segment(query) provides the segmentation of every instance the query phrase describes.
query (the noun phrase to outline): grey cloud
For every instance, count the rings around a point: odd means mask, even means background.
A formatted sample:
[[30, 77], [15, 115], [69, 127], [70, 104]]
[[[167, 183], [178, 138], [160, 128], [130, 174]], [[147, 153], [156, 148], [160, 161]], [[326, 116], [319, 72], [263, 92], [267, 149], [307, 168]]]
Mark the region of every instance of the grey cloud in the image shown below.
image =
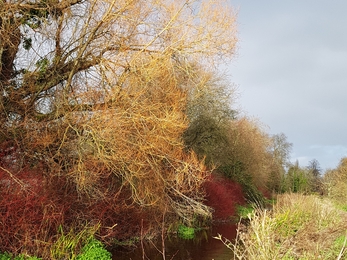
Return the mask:
[[239, 34], [240, 39], [239, 54], [229, 68], [232, 79], [239, 87], [241, 94], [240, 102], [242, 106], [248, 113], [257, 117], [271, 128], [270, 133], [284, 132], [288, 136], [288, 140], [293, 143], [293, 158], [315, 158], [321, 162], [323, 168], [332, 167], [331, 162], [337, 163], [347, 149], [347, 139], [345, 135], [347, 131], [347, 119], [345, 115], [347, 108], [347, 1], [341, 1], [328, 2], [324, 1], [252, 1], [242, 0], [230, 2], [239, 7]]

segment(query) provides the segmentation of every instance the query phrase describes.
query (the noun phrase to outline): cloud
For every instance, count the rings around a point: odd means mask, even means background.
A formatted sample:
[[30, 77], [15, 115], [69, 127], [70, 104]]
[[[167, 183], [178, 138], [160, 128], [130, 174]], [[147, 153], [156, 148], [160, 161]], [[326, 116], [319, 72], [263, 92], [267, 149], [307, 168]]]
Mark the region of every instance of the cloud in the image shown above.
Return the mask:
[[264, 123], [270, 127], [270, 132], [274, 134], [282, 132], [286, 134], [289, 142], [293, 142], [293, 160], [300, 158], [299, 162], [307, 162], [311, 159], [317, 159], [321, 164], [322, 168], [336, 167], [341, 157], [346, 156], [347, 138], [346, 140], [347, 126], [346, 114], [347, 108], [347, 70], [347, 17], [344, 13], [347, 9], [347, 1], [337, 0], [328, 4], [324, 0], [292, 1], [277, 1], [273, 0], [259, 1], [234, 1], [230, 2], [239, 8], [239, 31], [240, 41], [239, 54], [229, 68], [232, 79], [239, 87], [241, 95], [240, 102], [242, 107], [249, 114], [257, 117]]
[[[311, 160], [316, 159], [319, 163], [323, 171], [327, 169], [331, 169], [336, 168], [342, 158], [347, 157], [347, 146], [337, 145], [313, 145], [309, 146], [305, 146], [300, 148], [298, 152], [293, 153], [291, 161], [293, 162], [298, 161], [300, 166], [304, 167], [308, 165]], [[308, 155], [302, 155], [306, 153]]]

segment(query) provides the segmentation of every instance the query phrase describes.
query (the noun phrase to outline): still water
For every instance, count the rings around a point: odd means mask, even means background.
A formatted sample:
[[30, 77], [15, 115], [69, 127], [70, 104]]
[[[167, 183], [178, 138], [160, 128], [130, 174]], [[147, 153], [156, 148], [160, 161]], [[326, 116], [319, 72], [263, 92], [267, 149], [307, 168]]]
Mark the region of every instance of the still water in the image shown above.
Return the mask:
[[[187, 240], [176, 238], [167, 238], [165, 241], [165, 259], [180, 260], [228, 260], [233, 259], [232, 252], [222, 244], [222, 241], [212, 238], [218, 234], [220, 234], [227, 239], [232, 240], [236, 237], [236, 224], [226, 223], [213, 226], [208, 230], [200, 231], [193, 240]], [[152, 245], [149, 244], [144, 246], [144, 250], [139, 247], [132, 250], [117, 249], [113, 253], [113, 260], [140, 260], [144, 259], [157, 260], [164, 260], [163, 255]], [[156, 247], [161, 251], [161, 242], [160, 240]], [[143, 251], [147, 257], [143, 258]]]

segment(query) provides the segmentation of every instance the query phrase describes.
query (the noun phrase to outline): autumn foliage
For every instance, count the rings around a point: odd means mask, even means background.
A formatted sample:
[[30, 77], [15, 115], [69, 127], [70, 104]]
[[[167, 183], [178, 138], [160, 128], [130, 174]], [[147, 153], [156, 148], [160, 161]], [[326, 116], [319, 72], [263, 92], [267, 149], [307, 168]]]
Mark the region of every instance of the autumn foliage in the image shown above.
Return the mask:
[[204, 204], [205, 192], [202, 185], [211, 173], [204, 164], [203, 157], [199, 157], [183, 143], [182, 135], [189, 124], [187, 113], [187, 103], [194, 88], [204, 89], [202, 73], [206, 71], [212, 72], [221, 60], [231, 57], [234, 53], [236, 41], [234, 13], [224, 1], [135, 1], [93, 0], [39, 1], [0, 1], [0, 8], [0, 167], [0, 201], [1, 240], [0, 251], [26, 252], [49, 258], [49, 247], [59, 242], [59, 230], [63, 229], [78, 233], [89, 225], [100, 227], [94, 236], [106, 243], [131, 236], [143, 229], [148, 232], [155, 228], [164, 211], [170, 221], [179, 220], [188, 224], [197, 218], [207, 219], [211, 217], [211, 208]]

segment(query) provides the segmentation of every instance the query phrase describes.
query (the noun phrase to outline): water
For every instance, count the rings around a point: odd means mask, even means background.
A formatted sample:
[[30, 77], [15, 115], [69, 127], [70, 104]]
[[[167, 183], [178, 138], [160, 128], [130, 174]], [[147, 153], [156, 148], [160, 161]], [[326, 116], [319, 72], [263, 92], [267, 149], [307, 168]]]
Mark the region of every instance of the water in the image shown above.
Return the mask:
[[[165, 241], [165, 259], [180, 260], [228, 260], [233, 259], [232, 252], [220, 241], [212, 237], [220, 234], [224, 237], [233, 240], [236, 236], [236, 224], [226, 223], [213, 226], [208, 230], [200, 231], [193, 240], [188, 240], [180, 239], [176, 237], [172, 238], [167, 238]], [[148, 243], [144, 246], [144, 250], [140, 246], [132, 250], [116, 249], [113, 253], [113, 260], [140, 260], [144, 259], [157, 260], [164, 260], [163, 255], [158, 250], [162, 251], [161, 240], [156, 243], [157, 250], [152, 244]], [[147, 257], [143, 258], [143, 251]]]

